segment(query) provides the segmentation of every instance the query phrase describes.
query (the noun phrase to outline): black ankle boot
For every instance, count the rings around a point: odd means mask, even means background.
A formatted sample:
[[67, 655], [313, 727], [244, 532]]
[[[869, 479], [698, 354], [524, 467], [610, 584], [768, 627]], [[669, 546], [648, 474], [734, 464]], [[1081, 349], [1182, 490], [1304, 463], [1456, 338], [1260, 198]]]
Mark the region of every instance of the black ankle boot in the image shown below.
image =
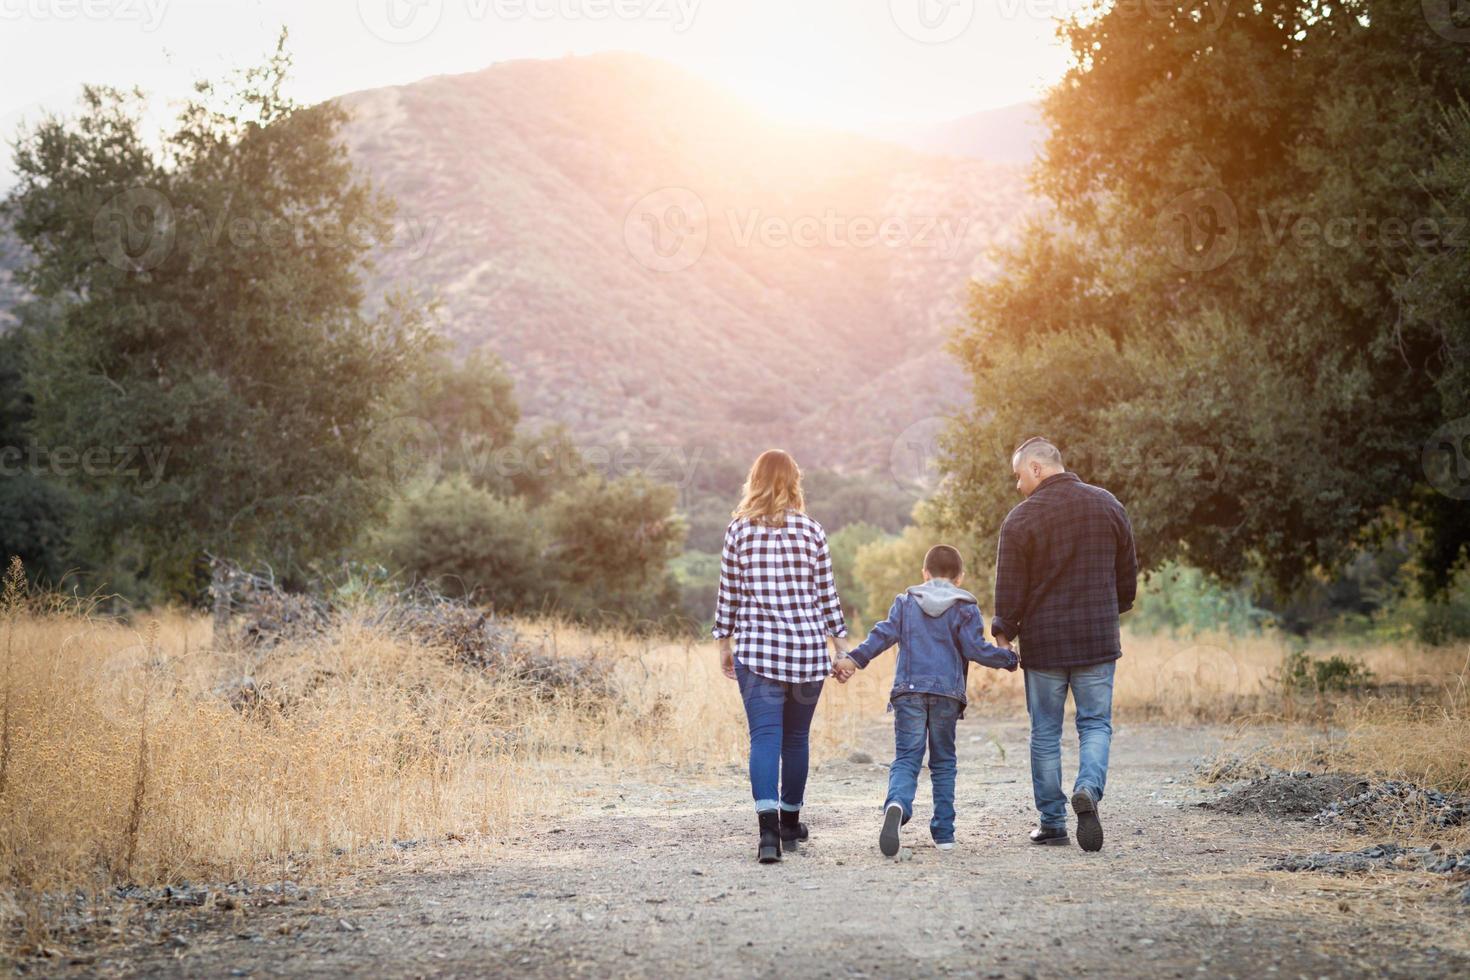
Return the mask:
[[781, 810], [780, 815], [780, 835], [784, 845], [788, 845], [808, 839], [808, 829], [806, 825], [799, 822], [799, 811], [793, 811]]
[[782, 852], [778, 812], [774, 810], [760, 811], [758, 815], [760, 833], [759, 838], [758, 859], [760, 863], [774, 863], [780, 861]]

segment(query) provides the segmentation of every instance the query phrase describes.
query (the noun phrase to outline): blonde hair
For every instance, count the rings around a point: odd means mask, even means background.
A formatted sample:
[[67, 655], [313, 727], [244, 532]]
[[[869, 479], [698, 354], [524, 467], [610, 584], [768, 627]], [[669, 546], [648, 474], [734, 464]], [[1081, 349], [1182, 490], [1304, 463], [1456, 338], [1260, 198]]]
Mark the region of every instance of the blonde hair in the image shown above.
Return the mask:
[[801, 485], [801, 471], [794, 459], [785, 451], [772, 449], [762, 453], [752, 465], [743, 488], [741, 501], [731, 514], [733, 518], [778, 526], [784, 523], [786, 511], [804, 512], [804, 497]]

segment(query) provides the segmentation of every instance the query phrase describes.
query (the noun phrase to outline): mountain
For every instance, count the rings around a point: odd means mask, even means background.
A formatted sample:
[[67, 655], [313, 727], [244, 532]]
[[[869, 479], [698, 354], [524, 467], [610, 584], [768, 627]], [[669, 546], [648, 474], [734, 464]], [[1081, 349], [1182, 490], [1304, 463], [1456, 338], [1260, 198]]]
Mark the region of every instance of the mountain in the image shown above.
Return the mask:
[[[965, 376], [944, 345], [962, 316], [968, 281], [995, 273], [991, 249], [1012, 239], [1028, 204], [1021, 166], [933, 155], [865, 136], [774, 123], [717, 86], [663, 62], [630, 54], [500, 63], [479, 72], [354, 93], [339, 100], [353, 115], [343, 137], [356, 162], [398, 202], [398, 235], [377, 254], [369, 294], [407, 289], [439, 302], [442, 329], [462, 351], [488, 347], [504, 358], [528, 422], [564, 422], [584, 446], [655, 453], [669, 446], [737, 459], [778, 444], [812, 465], [884, 472], [905, 430], [969, 403]], [[0, 228], [0, 330], [20, 292], [9, 273], [21, 259], [18, 243]]]
[[776, 444], [815, 464], [852, 468], [885, 467], [895, 438], [912, 423], [966, 404], [965, 376], [942, 348], [962, 313], [967, 280], [993, 274], [992, 247], [1010, 239], [1028, 206], [1021, 166], [930, 155], [868, 137], [774, 123], [718, 87], [666, 63], [632, 54], [499, 63], [483, 71], [351, 94], [339, 100], [354, 114], [345, 139], [357, 162], [399, 202], [399, 237], [379, 255], [376, 288], [414, 288], [440, 298], [445, 331], [464, 349], [487, 346], [505, 358], [528, 419], [564, 421], [583, 442], [613, 447], [676, 443], [739, 456]]
[[1028, 102], [997, 109], [978, 112], [957, 119], [935, 124], [890, 126], [877, 131], [875, 135], [925, 153], [941, 154], [1011, 164], [1028, 164], [1036, 157], [1045, 138], [1045, 126], [1041, 123], [1038, 103]]

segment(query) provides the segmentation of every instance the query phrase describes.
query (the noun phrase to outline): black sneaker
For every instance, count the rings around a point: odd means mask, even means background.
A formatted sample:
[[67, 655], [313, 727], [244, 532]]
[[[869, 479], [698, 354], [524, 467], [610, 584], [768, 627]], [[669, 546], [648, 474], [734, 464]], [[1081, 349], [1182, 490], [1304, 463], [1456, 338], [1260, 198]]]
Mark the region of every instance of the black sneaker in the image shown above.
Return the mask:
[[1038, 826], [1030, 831], [1029, 838], [1033, 844], [1042, 845], [1065, 845], [1069, 843], [1068, 835], [1065, 827], [1054, 827]]
[[1090, 793], [1082, 788], [1072, 795], [1071, 801], [1077, 820], [1077, 829], [1076, 834], [1079, 846], [1085, 851], [1092, 852], [1099, 851], [1103, 845], [1103, 832], [1097, 811], [1097, 805]]
[[885, 810], [883, 826], [880, 834], [879, 843], [882, 854], [889, 857], [895, 856], [900, 848], [900, 830], [903, 820], [903, 808], [899, 803], [894, 802], [889, 804]]

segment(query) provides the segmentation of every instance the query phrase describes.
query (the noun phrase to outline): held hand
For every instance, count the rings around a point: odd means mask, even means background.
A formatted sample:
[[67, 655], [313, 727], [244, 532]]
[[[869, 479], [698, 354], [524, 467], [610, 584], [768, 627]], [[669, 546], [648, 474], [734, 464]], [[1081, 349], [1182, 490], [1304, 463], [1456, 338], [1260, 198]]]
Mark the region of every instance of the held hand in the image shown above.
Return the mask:
[[994, 634], [994, 644], [1004, 650], [1012, 650], [1012, 645], [1009, 638], [1002, 634]]
[[843, 656], [834, 664], [833, 671], [834, 675], [839, 682], [844, 684], [851, 678], [858, 668], [857, 663], [848, 657]]
[[722, 673], [728, 678], [734, 680], [736, 676], [732, 642], [727, 639], [721, 639], [719, 645], [719, 656]]

